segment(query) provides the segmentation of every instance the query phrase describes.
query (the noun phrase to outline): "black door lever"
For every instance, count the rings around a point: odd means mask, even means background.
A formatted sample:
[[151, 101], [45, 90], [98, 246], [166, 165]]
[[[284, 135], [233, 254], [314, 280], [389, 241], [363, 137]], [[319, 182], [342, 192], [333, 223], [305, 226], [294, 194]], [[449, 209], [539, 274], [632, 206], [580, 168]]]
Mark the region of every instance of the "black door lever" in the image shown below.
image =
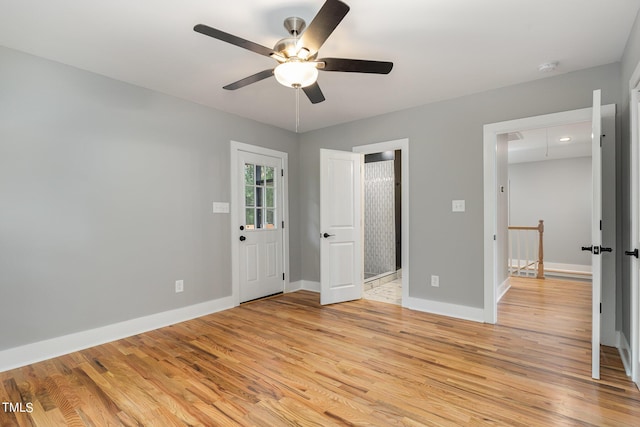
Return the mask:
[[324, 238], [327, 238], [333, 236], [335, 235], [331, 234], [325, 232], [323, 235]]
[[603, 252], [612, 252], [612, 248], [604, 247], [600, 246], [600, 250], [601, 254]]
[[635, 256], [633, 257], [637, 258], [639, 257], [638, 249], [637, 248], [632, 251], [625, 251], [625, 255], [631, 256]]
[[593, 250], [593, 246], [582, 246], [581, 250], [583, 251], [587, 251], [592, 252]]

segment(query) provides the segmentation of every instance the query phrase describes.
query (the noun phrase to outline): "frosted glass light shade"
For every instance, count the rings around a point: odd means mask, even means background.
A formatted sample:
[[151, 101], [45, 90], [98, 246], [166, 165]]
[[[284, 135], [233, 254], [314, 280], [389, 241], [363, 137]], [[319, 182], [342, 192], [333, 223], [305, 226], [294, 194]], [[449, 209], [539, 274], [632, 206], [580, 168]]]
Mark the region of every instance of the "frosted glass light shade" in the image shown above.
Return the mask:
[[274, 75], [279, 83], [285, 86], [294, 88], [297, 87], [306, 87], [316, 82], [318, 75], [318, 71], [314, 63], [298, 61], [291, 61], [280, 64], [274, 69]]

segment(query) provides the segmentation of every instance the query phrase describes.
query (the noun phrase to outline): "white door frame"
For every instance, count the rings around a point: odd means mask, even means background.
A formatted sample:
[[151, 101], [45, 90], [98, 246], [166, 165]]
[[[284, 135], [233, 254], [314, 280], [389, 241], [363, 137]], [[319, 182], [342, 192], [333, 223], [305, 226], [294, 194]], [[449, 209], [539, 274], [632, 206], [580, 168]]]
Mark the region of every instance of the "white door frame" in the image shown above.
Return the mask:
[[[484, 126], [483, 150], [484, 156], [484, 322], [493, 324], [497, 323], [497, 290], [496, 253], [497, 246], [493, 236], [497, 234], [496, 211], [497, 205], [496, 182], [496, 152], [498, 135], [513, 132], [544, 127], [557, 126], [580, 122], [592, 122], [592, 108], [580, 109], [488, 124]], [[603, 107], [603, 113], [611, 111], [614, 106], [608, 105]]]
[[353, 147], [353, 152], [365, 154], [370, 154], [389, 151], [401, 150], [401, 178], [402, 182], [401, 195], [401, 207], [402, 211], [401, 216], [401, 248], [402, 288], [402, 306], [407, 308], [409, 300], [409, 238], [410, 234], [409, 227], [409, 199], [409, 139], [401, 139], [392, 141], [376, 143]]
[[[640, 110], [639, 106], [640, 100], [640, 63], [638, 63], [629, 82], [630, 104], [630, 117], [631, 153], [630, 158], [631, 186], [631, 231], [630, 247], [624, 250], [632, 250], [640, 247], [640, 205], [640, 174], [638, 170], [640, 166], [640, 135], [639, 131], [640, 123]], [[631, 277], [631, 322], [630, 335], [631, 343], [624, 344], [630, 344], [631, 374], [632, 380], [640, 387], [640, 282], [639, 274], [640, 262], [632, 256]]]
[[289, 260], [289, 210], [288, 187], [288, 153], [278, 151], [235, 141], [230, 141], [230, 161], [231, 201], [230, 210], [232, 277], [232, 296], [233, 306], [238, 306], [240, 302], [239, 261], [239, 244], [240, 228], [239, 216], [237, 210], [241, 204], [239, 200], [240, 194], [240, 190], [238, 187], [238, 175], [240, 172], [238, 169], [238, 155], [239, 151], [248, 152], [278, 158], [281, 160], [281, 168], [284, 172], [282, 183], [283, 210], [282, 215], [282, 220], [285, 224], [283, 231], [283, 250], [282, 259], [285, 278], [283, 282], [283, 291], [286, 292], [289, 288], [290, 273]]

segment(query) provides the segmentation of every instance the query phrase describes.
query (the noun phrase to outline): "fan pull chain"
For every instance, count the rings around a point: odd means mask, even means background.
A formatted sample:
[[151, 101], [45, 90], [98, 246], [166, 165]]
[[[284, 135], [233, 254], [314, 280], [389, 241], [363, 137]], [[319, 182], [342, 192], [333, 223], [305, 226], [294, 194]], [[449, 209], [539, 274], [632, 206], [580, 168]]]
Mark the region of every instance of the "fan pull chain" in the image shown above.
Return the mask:
[[299, 127], [299, 97], [300, 87], [297, 87], [295, 91], [296, 93], [296, 133], [298, 133]]
[[[299, 131], [299, 98], [300, 86], [295, 87], [296, 97], [296, 133], [300, 132]], [[296, 32], [295, 30], [294, 35], [296, 50], [296, 57], [298, 54], [298, 39], [299, 35], [297, 30]]]
[[549, 153], [549, 142], [548, 131], [548, 127], [546, 130], [546, 148], [545, 157], [547, 157], [548, 159]]

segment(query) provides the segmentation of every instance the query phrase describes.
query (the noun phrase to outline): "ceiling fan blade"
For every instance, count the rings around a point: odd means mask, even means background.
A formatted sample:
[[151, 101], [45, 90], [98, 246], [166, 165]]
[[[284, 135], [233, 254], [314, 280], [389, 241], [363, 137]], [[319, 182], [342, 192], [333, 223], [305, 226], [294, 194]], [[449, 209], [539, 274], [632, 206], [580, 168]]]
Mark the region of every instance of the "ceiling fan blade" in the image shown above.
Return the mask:
[[316, 82], [311, 85], [303, 88], [302, 89], [312, 104], [316, 104], [324, 101], [325, 98], [317, 82]]
[[194, 27], [194, 31], [237, 46], [265, 56], [270, 56], [278, 53], [271, 49], [256, 43], [247, 40], [222, 31], [203, 24], [199, 24]]
[[318, 51], [337, 26], [347, 14], [350, 9], [348, 5], [338, 0], [327, 0], [318, 13], [314, 18], [300, 37], [301, 41], [300, 45], [309, 50], [312, 54]]
[[324, 62], [324, 67], [318, 67], [319, 70], [330, 71], [365, 73], [384, 74], [389, 74], [393, 67], [393, 62], [365, 60], [334, 58], [324, 58], [322, 59], [318, 59], [317, 62]]
[[230, 90], [235, 90], [244, 87], [248, 85], [262, 80], [272, 76], [273, 74], [273, 69], [268, 69], [247, 77], [223, 87], [223, 89]]

